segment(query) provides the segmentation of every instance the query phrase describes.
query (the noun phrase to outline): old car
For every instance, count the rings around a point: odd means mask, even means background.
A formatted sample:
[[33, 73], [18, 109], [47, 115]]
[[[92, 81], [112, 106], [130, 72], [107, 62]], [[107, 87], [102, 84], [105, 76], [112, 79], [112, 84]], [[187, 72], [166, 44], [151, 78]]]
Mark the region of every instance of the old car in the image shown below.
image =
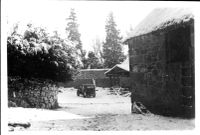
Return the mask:
[[83, 95], [83, 97], [96, 97], [96, 88], [94, 84], [83, 84], [78, 88], [77, 92], [77, 96]]

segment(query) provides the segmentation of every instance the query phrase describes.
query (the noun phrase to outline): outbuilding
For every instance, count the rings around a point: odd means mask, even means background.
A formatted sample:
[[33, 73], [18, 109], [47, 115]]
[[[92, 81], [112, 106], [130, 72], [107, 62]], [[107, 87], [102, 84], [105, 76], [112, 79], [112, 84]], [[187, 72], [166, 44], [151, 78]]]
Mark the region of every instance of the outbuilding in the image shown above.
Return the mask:
[[151, 112], [159, 114], [174, 116], [194, 117], [195, 111], [195, 107], [194, 66], [194, 17], [192, 13], [189, 9], [179, 8], [159, 8], [154, 10], [131, 32], [124, 42], [128, 44], [129, 49], [130, 67], [130, 74], [132, 90], [132, 101], [140, 102], [148, 108]]
[[117, 64], [103, 74], [107, 75], [106, 76], [110, 78], [110, 87], [115, 87], [115, 86], [119, 87], [128, 88], [130, 87], [130, 83], [129, 72], [130, 74], [129, 70], [130, 72], [129, 67], [129, 57], [127, 57], [125, 61], [120, 64]]

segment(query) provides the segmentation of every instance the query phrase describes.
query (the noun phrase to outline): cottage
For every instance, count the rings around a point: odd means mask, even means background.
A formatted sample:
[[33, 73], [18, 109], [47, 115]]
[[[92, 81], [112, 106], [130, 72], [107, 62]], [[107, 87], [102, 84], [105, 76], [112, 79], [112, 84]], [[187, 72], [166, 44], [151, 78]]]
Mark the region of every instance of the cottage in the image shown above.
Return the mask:
[[192, 13], [189, 9], [170, 8], [154, 9], [128, 36], [125, 41], [128, 45], [129, 49], [130, 65], [130, 73], [132, 88], [132, 102], [137, 101], [141, 102], [151, 111], [155, 113], [167, 115], [180, 116], [185, 116], [194, 117], [195, 104], [194, 73], [194, 17]]

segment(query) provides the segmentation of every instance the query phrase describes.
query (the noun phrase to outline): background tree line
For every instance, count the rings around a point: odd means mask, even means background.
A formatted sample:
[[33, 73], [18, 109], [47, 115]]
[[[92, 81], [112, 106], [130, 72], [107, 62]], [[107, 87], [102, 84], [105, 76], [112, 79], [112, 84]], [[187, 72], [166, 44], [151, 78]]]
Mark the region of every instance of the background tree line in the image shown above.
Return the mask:
[[8, 70], [8, 76], [20, 76], [24, 78], [29, 78], [33, 77], [38, 78], [49, 79], [58, 82], [64, 81], [65, 82], [73, 79], [76, 75], [80, 69], [95, 68], [110, 68], [116, 64], [118, 64], [125, 59], [124, 53], [123, 55], [120, 33], [114, 20], [113, 14], [111, 12], [107, 19], [105, 27], [106, 33], [106, 37], [105, 42], [102, 42], [98, 39], [94, 42], [93, 47], [93, 51], [88, 52], [82, 48], [81, 35], [78, 29], [79, 27], [76, 14], [74, 9], [71, 9], [69, 17], [66, 19], [67, 23], [66, 28], [67, 38], [61, 38], [58, 32], [54, 31], [53, 37], [43, 28], [39, 27], [35, 27], [31, 24], [28, 24], [26, 29], [23, 34], [19, 34], [18, 27], [17, 23], [13, 30], [7, 38]]

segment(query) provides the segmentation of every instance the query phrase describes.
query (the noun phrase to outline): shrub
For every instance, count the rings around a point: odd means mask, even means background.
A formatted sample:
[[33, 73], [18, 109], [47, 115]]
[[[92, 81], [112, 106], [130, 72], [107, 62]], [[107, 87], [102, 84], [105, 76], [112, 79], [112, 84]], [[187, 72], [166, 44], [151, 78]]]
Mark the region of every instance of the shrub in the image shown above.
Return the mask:
[[20, 35], [15, 31], [10, 35], [9, 35], [7, 39], [8, 69], [8, 76], [19, 76], [23, 78], [36, 78], [47, 79], [51, 80], [55, 82], [65, 82], [73, 79], [76, 74], [79, 67], [79, 61], [76, 60], [76, 50], [73, 46], [73, 43], [65, 39], [60, 38], [57, 33], [53, 36], [49, 36], [45, 29], [38, 27], [33, 28], [29, 24], [29, 28], [24, 32], [24, 35]]

